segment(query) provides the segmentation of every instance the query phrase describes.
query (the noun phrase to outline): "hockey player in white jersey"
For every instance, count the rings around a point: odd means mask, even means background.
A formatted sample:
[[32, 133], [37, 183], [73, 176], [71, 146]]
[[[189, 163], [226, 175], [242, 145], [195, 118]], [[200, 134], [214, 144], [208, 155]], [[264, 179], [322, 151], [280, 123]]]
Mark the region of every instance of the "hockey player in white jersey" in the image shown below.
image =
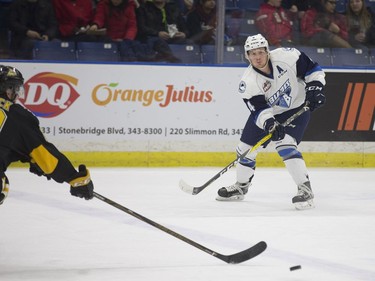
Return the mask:
[[[249, 67], [245, 70], [239, 85], [239, 93], [250, 111], [250, 115], [246, 123], [236, 150], [239, 156], [250, 149], [267, 134], [272, 133], [271, 140], [267, 142], [259, 149], [255, 150], [239, 161], [236, 167], [237, 182], [231, 186], [223, 187], [218, 190], [217, 200], [224, 201], [243, 200], [253, 178], [256, 166], [256, 157], [259, 150], [267, 146], [272, 140], [278, 153], [282, 159], [287, 169], [297, 186], [297, 195], [292, 198], [292, 202], [297, 209], [308, 209], [314, 207], [313, 199], [314, 197], [306, 166], [301, 153], [298, 148], [310, 118], [310, 113], [325, 103], [324, 87], [325, 83], [325, 74], [318, 63], [314, 62], [305, 54], [293, 48], [280, 48], [270, 51], [267, 40], [260, 34], [247, 37], [244, 47], [245, 55], [250, 63]], [[302, 108], [306, 103], [310, 109], [294, 120], [290, 125], [285, 127], [280, 124], [286, 121], [291, 116]]]

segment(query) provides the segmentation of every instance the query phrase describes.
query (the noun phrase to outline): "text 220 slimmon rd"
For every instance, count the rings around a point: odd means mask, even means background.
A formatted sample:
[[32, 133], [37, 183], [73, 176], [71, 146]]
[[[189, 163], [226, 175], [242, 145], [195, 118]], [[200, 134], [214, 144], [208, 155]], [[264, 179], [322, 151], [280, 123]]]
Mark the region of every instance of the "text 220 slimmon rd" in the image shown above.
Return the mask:
[[219, 135], [223, 135], [227, 136], [234, 135], [242, 135], [242, 129], [230, 129], [226, 128], [210, 129], [182, 128], [150, 128], [131, 127], [127, 128], [121, 127], [111, 127], [105, 128], [87, 127], [72, 128], [60, 127], [56, 128], [55, 126], [44, 126], [40, 128], [44, 134], [50, 134], [55, 135], [57, 134], [62, 135], [66, 134], [67, 135], [98, 135], [96, 136], [105, 135], [114, 135], [118, 134], [123, 135], [163, 135], [167, 136], [190, 135], [202, 136]]
[[210, 129], [205, 129], [185, 128], [170, 128], [169, 130], [169, 134], [172, 135], [228, 135], [226, 136], [233, 135], [241, 135], [242, 133], [242, 129], [230, 129], [226, 128]]

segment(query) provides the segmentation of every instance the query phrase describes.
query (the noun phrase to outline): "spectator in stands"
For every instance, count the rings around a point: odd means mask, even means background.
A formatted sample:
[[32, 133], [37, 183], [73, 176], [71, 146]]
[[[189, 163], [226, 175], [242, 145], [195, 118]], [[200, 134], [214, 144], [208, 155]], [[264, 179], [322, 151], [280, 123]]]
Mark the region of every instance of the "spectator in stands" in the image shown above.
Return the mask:
[[265, 0], [265, 3], [261, 4], [259, 9], [256, 15], [256, 20], [255, 22], [258, 29], [268, 41], [270, 45], [278, 47], [285, 46], [293, 46], [293, 32], [291, 23], [291, 19], [289, 18], [285, 9], [281, 5], [281, 0]]
[[94, 15], [94, 4], [92, 0], [52, 0], [53, 5], [56, 16], [58, 23], [60, 35], [60, 39], [67, 41], [92, 41], [96, 39], [92, 36], [86, 33], [89, 27], [92, 22]]
[[349, 48], [353, 47], [348, 43], [348, 32], [347, 23], [344, 15], [335, 12], [336, 0], [313, 0], [310, 7], [301, 20], [301, 31], [306, 44], [319, 47], [328, 47]]
[[281, 5], [287, 12], [288, 16], [292, 22], [293, 35], [292, 35], [294, 43], [300, 44], [302, 40], [301, 41], [301, 36], [300, 21], [303, 16], [308, 8], [309, 6], [309, 0], [283, 0]]
[[168, 44], [182, 44], [186, 43], [187, 29], [185, 20], [177, 5], [173, 2], [167, 2], [167, 0], [151, 0], [143, 3], [137, 10], [137, 14], [138, 34], [137, 39], [148, 44], [150, 47], [158, 53], [158, 60], [172, 62], [181, 62], [173, 54]]
[[282, 7], [290, 12], [289, 13], [289, 14], [292, 19], [294, 19], [298, 18], [298, 19], [302, 18], [305, 12], [308, 8], [309, 7], [308, 2], [310, 1], [306, 0], [282, 0]]
[[156, 36], [171, 44], [180, 44], [186, 42], [187, 29], [185, 20], [178, 6], [173, 2], [169, 2], [166, 0], [151, 0], [145, 2], [139, 9], [138, 25], [140, 33], [140, 36], [150, 37]]
[[375, 45], [375, 16], [373, 12], [370, 7], [366, 7], [365, 0], [349, 0], [347, 6], [347, 10], [346, 14], [348, 22], [349, 38], [350, 44], [354, 47], [361, 47], [370, 45], [371, 46]]
[[2, 0], [1, 2], [0, 0], [0, 59], [8, 59], [9, 57], [9, 19], [9, 9], [11, 2], [12, 1], [6, 1]]
[[32, 59], [32, 52], [35, 40], [49, 41], [55, 39], [58, 33], [58, 25], [51, 1], [47, 0], [13, 0], [13, 1], [10, 7], [9, 24], [11, 32], [11, 50], [15, 53], [13, 54], [16, 58], [25, 59]]
[[215, 44], [215, 36], [217, 23], [216, 14], [216, 0], [200, 0], [196, 6], [187, 16], [187, 25], [189, 36], [189, 38], [193, 43], [202, 45], [207, 44]]
[[132, 0], [102, 0], [97, 3], [96, 11], [93, 22], [89, 29], [91, 31], [96, 31], [102, 28], [106, 28], [106, 37], [108, 40], [118, 42], [126, 40], [134, 40], [137, 34], [137, 23], [135, 11], [135, 2]]
[[195, 8], [196, 2], [200, 1], [198, 0], [178, 0], [176, 1], [182, 14], [185, 16]]
[[140, 60], [144, 61], [146, 56], [143, 51], [139, 42], [135, 40], [137, 33], [137, 22], [135, 10], [139, 3], [132, 0], [100, 0], [97, 5], [93, 23], [90, 27], [88, 32], [96, 32], [102, 29], [106, 29], [105, 33], [98, 36], [98, 41], [111, 42], [121, 42], [124, 52], [123, 57], [126, 57], [125, 61], [133, 61]]

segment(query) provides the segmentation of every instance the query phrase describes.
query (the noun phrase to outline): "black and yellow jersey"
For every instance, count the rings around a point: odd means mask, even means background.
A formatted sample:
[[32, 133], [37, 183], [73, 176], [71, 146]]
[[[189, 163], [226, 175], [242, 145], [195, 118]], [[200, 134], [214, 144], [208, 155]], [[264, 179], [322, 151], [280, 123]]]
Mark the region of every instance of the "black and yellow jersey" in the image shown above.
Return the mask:
[[18, 161], [32, 163], [36, 164], [44, 174], [52, 178], [58, 183], [68, 182], [78, 174], [74, 167], [64, 154], [59, 151], [53, 144], [47, 141], [40, 129], [39, 121], [35, 115], [21, 105], [7, 100], [0, 97], [0, 174], [3, 174], [11, 163]]

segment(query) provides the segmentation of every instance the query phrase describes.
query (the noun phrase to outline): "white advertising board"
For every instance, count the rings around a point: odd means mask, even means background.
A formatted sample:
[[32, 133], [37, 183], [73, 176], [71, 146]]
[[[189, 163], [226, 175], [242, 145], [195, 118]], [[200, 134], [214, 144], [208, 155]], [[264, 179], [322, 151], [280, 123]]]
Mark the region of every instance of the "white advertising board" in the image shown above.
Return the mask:
[[238, 141], [243, 127], [248, 116], [248, 110], [237, 93], [238, 84], [244, 68], [218, 67], [196, 67], [157, 65], [152, 66], [112, 64], [65, 64], [33, 63], [13, 63], [24, 75], [25, 81], [26, 97], [20, 101], [38, 116], [44, 133], [48, 139], [65, 151], [233, 151]]

